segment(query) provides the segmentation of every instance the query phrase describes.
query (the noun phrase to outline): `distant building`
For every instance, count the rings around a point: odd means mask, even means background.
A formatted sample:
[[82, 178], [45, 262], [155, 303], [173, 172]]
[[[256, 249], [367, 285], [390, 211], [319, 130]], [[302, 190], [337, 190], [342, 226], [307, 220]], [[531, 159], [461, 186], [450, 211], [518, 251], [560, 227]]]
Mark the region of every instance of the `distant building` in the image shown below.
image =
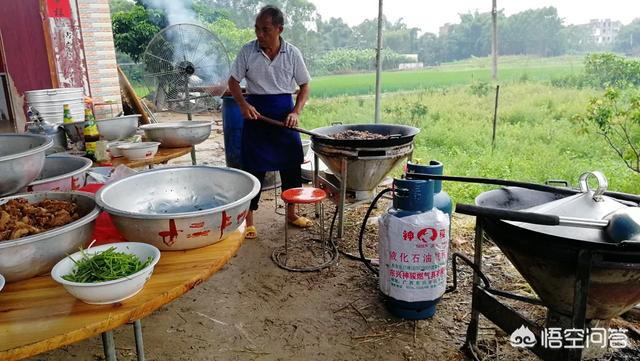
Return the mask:
[[423, 63], [418, 61], [418, 54], [402, 54], [408, 62], [398, 64], [398, 69], [400, 70], [417, 69], [425, 67]]
[[605, 45], [614, 43], [615, 38], [620, 31], [622, 27], [622, 23], [619, 21], [613, 21], [609, 19], [592, 19], [589, 24], [591, 28], [591, 35], [594, 42], [599, 45]]

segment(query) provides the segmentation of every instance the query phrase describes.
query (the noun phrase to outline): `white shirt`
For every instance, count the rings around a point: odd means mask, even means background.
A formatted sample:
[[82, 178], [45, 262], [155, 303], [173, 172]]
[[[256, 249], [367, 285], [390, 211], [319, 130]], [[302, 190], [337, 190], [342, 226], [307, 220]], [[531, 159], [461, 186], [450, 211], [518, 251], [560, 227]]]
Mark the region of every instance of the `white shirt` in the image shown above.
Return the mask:
[[249, 94], [293, 94], [298, 86], [308, 83], [311, 79], [299, 49], [280, 38], [281, 45], [280, 51], [272, 61], [260, 47], [258, 41], [254, 40], [244, 45], [235, 60], [231, 68], [231, 75], [235, 80], [239, 82], [246, 78], [246, 89]]

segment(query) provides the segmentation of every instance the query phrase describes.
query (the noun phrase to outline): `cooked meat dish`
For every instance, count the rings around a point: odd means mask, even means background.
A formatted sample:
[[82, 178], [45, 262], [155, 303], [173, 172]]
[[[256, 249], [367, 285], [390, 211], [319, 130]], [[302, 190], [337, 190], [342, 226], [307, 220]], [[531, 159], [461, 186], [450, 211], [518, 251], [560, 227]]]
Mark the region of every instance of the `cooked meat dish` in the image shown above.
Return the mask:
[[384, 139], [388, 139], [389, 137], [384, 135], [367, 131], [350, 130], [346, 130], [332, 135], [333, 139], [346, 140], [365, 140]]
[[36, 203], [30, 204], [25, 198], [17, 198], [0, 205], [0, 241], [13, 240], [26, 236], [36, 234], [73, 222], [79, 218], [77, 211], [78, 205], [70, 201], [46, 199]]

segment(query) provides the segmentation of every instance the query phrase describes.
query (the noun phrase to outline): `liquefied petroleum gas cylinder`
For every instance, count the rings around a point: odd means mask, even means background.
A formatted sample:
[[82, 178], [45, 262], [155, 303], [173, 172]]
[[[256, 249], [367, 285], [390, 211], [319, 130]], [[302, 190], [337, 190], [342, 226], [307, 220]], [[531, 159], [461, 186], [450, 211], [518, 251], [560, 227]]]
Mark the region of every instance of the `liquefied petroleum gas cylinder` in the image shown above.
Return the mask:
[[409, 319], [423, 319], [432, 317], [436, 310], [436, 305], [444, 293], [446, 286], [446, 272], [449, 243], [449, 217], [442, 211], [434, 207], [434, 180], [425, 180], [393, 179], [393, 206], [379, 220], [379, 242], [378, 246], [380, 263], [379, 275], [380, 289], [385, 296], [387, 306], [390, 312], [399, 317]]
[[[452, 201], [450, 196], [446, 192], [442, 190], [442, 180], [434, 180], [434, 198], [433, 203], [435, 207], [447, 214], [450, 219], [452, 212]], [[428, 165], [409, 163], [407, 165], [407, 179], [411, 179], [410, 173], [418, 173], [434, 175], [443, 175], [444, 171], [443, 163], [436, 160], [431, 160]]]

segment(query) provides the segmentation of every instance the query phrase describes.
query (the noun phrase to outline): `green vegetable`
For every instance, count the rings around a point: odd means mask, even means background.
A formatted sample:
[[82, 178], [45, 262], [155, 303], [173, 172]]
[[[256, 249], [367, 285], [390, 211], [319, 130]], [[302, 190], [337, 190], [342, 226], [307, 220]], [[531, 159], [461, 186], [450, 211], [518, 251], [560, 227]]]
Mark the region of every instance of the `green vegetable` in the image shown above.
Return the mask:
[[113, 280], [125, 277], [135, 273], [144, 268], [152, 262], [152, 257], [148, 257], [146, 261], [142, 262], [136, 255], [120, 252], [116, 252], [116, 247], [111, 247], [106, 250], [92, 255], [85, 254], [85, 250], [81, 249], [82, 258], [78, 260], [73, 260], [76, 265], [76, 267], [72, 273], [62, 276], [66, 281], [85, 283], [93, 283]]

